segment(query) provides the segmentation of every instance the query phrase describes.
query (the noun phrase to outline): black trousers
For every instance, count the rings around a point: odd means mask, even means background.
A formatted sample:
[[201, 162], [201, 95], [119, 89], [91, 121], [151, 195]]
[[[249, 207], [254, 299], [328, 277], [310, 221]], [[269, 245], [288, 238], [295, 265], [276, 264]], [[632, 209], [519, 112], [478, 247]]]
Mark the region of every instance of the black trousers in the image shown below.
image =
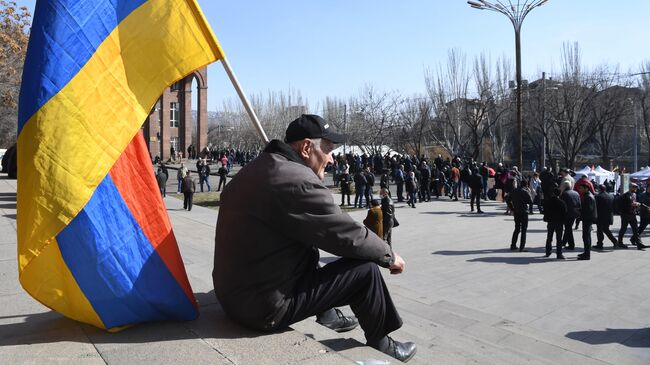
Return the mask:
[[430, 180], [424, 178], [421, 182], [420, 187], [421, 185], [420, 192], [420, 202], [423, 200], [430, 201], [431, 197], [430, 186]]
[[564, 234], [562, 242], [562, 245], [569, 244], [567, 245], [571, 248], [575, 248], [575, 243], [573, 234], [572, 229], [573, 231], [573, 225], [575, 221], [575, 218], [567, 218], [567, 219], [564, 224]]
[[191, 211], [192, 207], [193, 195], [195, 193], [184, 193], [184, 204], [183, 202], [184, 209], [186, 209], [189, 211]]
[[597, 224], [597, 243], [598, 247], [603, 245], [604, 237], [607, 236], [612, 243], [613, 243], [615, 247], [617, 245], [617, 241], [616, 239], [610, 230], [609, 226], [611, 226], [608, 224]]
[[640, 215], [640, 221], [639, 225], [638, 234], [641, 235], [644, 231], [650, 222], [650, 217], [646, 214], [645, 213]]
[[396, 182], [396, 193], [398, 201], [399, 202], [403, 202], [404, 199], [403, 194], [403, 190], [404, 184], [403, 180], [402, 182], [397, 181], [399, 182]]
[[564, 222], [548, 222], [547, 227], [546, 252], [549, 256], [552, 251], [552, 246], [553, 236], [555, 233], [556, 239], [556, 249], [558, 257], [562, 256], [562, 235], [564, 226]]
[[297, 286], [292, 296], [287, 299], [290, 303], [286, 314], [279, 322], [278, 327], [282, 328], [335, 307], [349, 305], [357, 318], [361, 327], [364, 331], [367, 343], [371, 345], [376, 344], [384, 337], [402, 326], [402, 321], [393, 303], [378, 266], [372, 262], [342, 258], [328, 264], [304, 276]]
[[512, 236], [511, 247], [515, 247], [518, 239], [519, 233], [521, 233], [521, 237], [520, 250], [524, 249], [526, 242], [526, 237], [528, 222], [528, 215], [527, 211], [522, 213], [513, 213], [514, 217], [515, 225], [515, 229]]
[[627, 214], [625, 215], [621, 215], [621, 226], [618, 235], [618, 242], [623, 244], [623, 239], [625, 232], [626, 234], [628, 224], [630, 225], [633, 234], [631, 240], [631, 242], [634, 244], [640, 243], [638, 225], [636, 215]]
[[345, 198], [347, 195], [347, 205], [351, 205], [350, 202], [350, 194], [351, 194], [349, 190], [347, 191], [342, 191], [341, 196], [341, 205], [344, 205], [345, 203]]
[[471, 194], [470, 201], [470, 205], [472, 212], [474, 209], [474, 203], [476, 203], [476, 205], [477, 211], [481, 211], [480, 205], [480, 201], [481, 197], [480, 190], [476, 190], [472, 189]]
[[223, 186], [225, 189], [226, 182], [226, 177], [221, 175], [219, 181], [217, 191], [220, 191]]
[[583, 220], [582, 223], [582, 235], [584, 251], [583, 253], [586, 257], [590, 257], [591, 245], [591, 238], [592, 222]]

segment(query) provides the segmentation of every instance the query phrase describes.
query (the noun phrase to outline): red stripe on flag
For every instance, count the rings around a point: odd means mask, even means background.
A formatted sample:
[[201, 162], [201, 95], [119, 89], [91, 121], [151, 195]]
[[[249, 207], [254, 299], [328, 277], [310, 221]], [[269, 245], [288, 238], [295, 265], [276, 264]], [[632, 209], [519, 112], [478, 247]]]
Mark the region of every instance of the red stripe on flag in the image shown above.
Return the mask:
[[151, 162], [141, 130], [131, 142], [110, 171], [111, 178], [140, 227], [187, 296], [191, 303], [198, 309], [197, 303], [191, 288], [172, 228], [153, 172]]

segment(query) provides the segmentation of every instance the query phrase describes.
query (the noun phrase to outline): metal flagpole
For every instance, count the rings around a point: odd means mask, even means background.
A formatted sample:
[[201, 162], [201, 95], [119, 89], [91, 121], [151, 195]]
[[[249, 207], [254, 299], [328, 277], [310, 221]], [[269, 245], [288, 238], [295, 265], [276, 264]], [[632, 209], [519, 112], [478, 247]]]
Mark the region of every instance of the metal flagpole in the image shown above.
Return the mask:
[[257, 131], [264, 141], [266, 143], [270, 142], [260, 123], [249, 101], [244, 93], [225, 56], [220, 60], [237, 93], [245, 108], [251, 120]]

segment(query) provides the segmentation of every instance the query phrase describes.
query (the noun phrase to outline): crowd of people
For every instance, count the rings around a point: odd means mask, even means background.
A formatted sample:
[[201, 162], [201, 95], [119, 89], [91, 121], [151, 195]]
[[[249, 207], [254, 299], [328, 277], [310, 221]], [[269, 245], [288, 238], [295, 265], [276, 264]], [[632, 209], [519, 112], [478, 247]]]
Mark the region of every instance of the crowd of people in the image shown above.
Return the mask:
[[[393, 226], [394, 210], [392, 200], [385, 202], [386, 198], [391, 199], [389, 185], [395, 185], [397, 202], [406, 202], [408, 206], [415, 208], [416, 203], [428, 202], [445, 196], [455, 201], [462, 199], [470, 199], [470, 212], [483, 213], [480, 206], [482, 200], [500, 200], [505, 203], [505, 213], [514, 216], [514, 227], [509, 248], [514, 251], [525, 252], [529, 215], [534, 213], [535, 206], [547, 224], [546, 257], [551, 256], [554, 235], [557, 259], [564, 259], [563, 250], [575, 250], [574, 230], [582, 223], [583, 252], [576, 257], [580, 260], [590, 260], [592, 250], [603, 250], [605, 238], [609, 239], [615, 249], [628, 249], [628, 245], [622, 241], [629, 225], [632, 232], [631, 244], [641, 251], [646, 248], [639, 237], [650, 222], [650, 191], [640, 191], [637, 184], [631, 183], [626, 193], [614, 195], [614, 181], [606, 180], [600, 185], [584, 176], [573, 177], [571, 170], [563, 168], [556, 174], [545, 166], [540, 173], [522, 174], [516, 165], [507, 169], [501, 162], [491, 167], [485, 162], [479, 163], [469, 158], [444, 159], [439, 154], [432, 162], [424, 157], [391, 155], [340, 155], [332, 156], [334, 162], [331, 170], [335, 185], [340, 187], [342, 199], [340, 205], [369, 209], [365, 224], [381, 237]], [[615, 213], [621, 217], [621, 225], [616, 238], [610, 229]], [[380, 175], [379, 183], [382, 194], [381, 200], [372, 200], [376, 175]], [[592, 227], [596, 226], [596, 244], [592, 246]], [[354, 190], [355, 199], [352, 205], [350, 197]], [[382, 213], [392, 218], [381, 220]], [[383, 226], [377, 226], [382, 220]]]

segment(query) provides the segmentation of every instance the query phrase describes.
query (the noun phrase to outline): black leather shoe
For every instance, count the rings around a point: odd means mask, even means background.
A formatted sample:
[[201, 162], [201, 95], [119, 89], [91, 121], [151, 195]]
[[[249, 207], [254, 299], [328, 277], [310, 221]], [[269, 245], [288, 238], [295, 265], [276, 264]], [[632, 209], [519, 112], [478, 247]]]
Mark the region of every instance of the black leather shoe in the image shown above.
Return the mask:
[[592, 249], [597, 250], [603, 250], [604, 248], [605, 247], [601, 244], [599, 245], [592, 246]]
[[585, 255], [583, 254], [579, 254], [577, 257], [578, 260], [590, 260], [590, 256]]
[[636, 246], [638, 250], [643, 250], [649, 246], [647, 246], [641, 243], [637, 243]]
[[560, 255], [556, 257], [558, 258], [556, 259], [561, 260], [565, 260], [565, 257], [562, 255]]
[[546, 251], [545, 253], [545, 257], [550, 257], [552, 253], [551, 251]]
[[387, 336], [387, 344], [383, 347], [376, 347], [376, 349], [402, 362], [408, 362], [415, 354], [417, 350], [416, 344], [412, 342], [406, 342], [402, 343], [394, 340], [392, 338]]
[[510, 248], [511, 251], [515, 251], [519, 249], [518, 248], [516, 245], [511, 245]]
[[318, 320], [316, 321], [323, 326], [333, 330], [337, 332], [346, 332], [352, 330], [358, 326], [358, 320], [353, 316], [345, 316], [339, 309], [335, 308], [336, 313], [339, 318], [331, 322], [322, 322]]
[[626, 244], [620, 243], [615, 247], [622, 249], [628, 249], [628, 245]]

